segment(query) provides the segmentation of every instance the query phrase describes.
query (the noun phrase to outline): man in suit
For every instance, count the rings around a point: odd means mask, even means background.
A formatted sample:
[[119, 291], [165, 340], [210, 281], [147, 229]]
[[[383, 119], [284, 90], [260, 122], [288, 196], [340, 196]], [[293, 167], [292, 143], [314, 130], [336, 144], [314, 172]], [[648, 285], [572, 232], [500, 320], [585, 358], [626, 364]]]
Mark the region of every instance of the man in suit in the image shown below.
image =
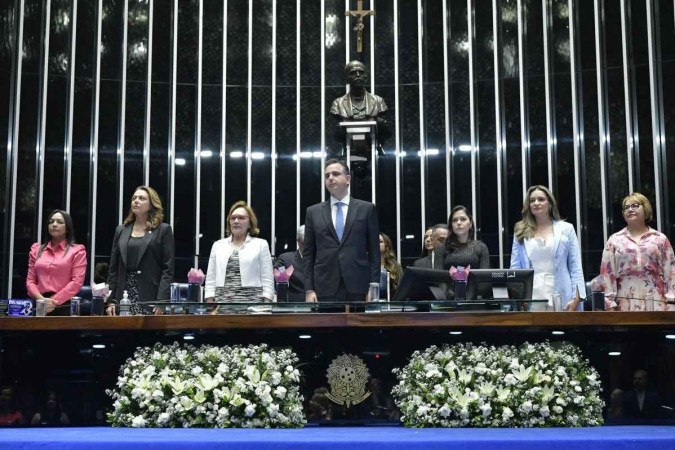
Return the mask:
[[302, 253], [304, 246], [305, 225], [301, 225], [297, 230], [296, 235], [297, 251], [286, 252], [278, 256], [274, 263], [274, 268], [287, 267], [293, 266], [293, 273], [289, 280], [289, 301], [294, 302], [301, 302], [305, 300], [304, 273], [304, 269], [302, 259]]
[[351, 178], [349, 168], [343, 160], [332, 159], [326, 162], [325, 171], [325, 186], [331, 195], [329, 200], [309, 207], [306, 212], [305, 227], [305, 238], [303, 254], [306, 297], [306, 302], [327, 301], [363, 301], [367, 296], [369, 283], [379, 283], [380, 270], [379, 226], [376, 208], [372, 203], [352, 198], [348, 195]]
[[432, 229], [432, 239], [434, 246], [434, 250], [430, 255], [418, 259], [413, 262], [413, 267], [430, 268], [441, 270], [443, 269], [444, 244], [449, 234], [449, 230], [447, 225], [443, 223], [438, 223]]
[[629, 419], [656, 419], [661, 417], [661, 408], [659, 399], [657, 393], [648, 389], [648, 376], [645, 370], [640, 369], [635, 372], [633, 378], [633, 389], [625, 392], [623, 397], [624, 407], [624, 418]]

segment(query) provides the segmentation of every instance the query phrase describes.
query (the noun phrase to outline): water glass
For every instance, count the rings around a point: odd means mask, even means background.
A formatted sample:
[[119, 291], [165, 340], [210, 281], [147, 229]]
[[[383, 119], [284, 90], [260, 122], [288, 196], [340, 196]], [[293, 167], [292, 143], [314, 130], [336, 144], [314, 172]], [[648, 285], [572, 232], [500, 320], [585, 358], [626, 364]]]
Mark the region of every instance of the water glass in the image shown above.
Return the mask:
[[380, 284], [378, 283], [370, 283], [369, 286], [369, 297], [370, 301], [379, 301], [380, 295]]
[[562, 298], [561, 294], [556, 293], [552, 295], [553, 310], [556, 312], [560, 312], [563, 311], [563, 305]]
[[40, 299], [36, 300], [36, 317], [42, 317], [46, 316], [46, 310], [47, 300], [43, 299]]
[[73, 316], [79, 316], [80, 314], [80, 305], [81, 301], [80, 297], [72, 297], [70, 301], [70, 315]]
[[645, 301], [645, 308], [644, 310], [648, 312], [654, 311], [654, 302], [655, 304], [653, 297], [652, 299], [646, 298]]

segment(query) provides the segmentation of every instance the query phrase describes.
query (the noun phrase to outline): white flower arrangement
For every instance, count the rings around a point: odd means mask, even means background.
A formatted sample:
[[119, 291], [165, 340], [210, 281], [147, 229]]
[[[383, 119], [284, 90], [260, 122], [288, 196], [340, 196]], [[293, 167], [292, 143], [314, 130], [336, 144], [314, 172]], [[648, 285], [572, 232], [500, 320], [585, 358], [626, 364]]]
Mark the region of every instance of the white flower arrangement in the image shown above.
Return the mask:
[[556, 344], [544, 343], [532, 344], [526, 343], [519, 347], [477, 345], [469, 343], [440, 347], [432, 346], [422, 352], [415, 352], [406, 366], [393, 371], [399, 381], [391, 392], [401, 412], [403, 424], [410, 427], [574, 427], [603, 425], [602, 411], [605, 404], [600, 396], [602, 389], [597, 372], [582, 355], [578, 348], [568, 343]]
[[108, 420], [113, 426], [128, 427], [148, 427], [289, 428], [301, 427], [306, 423], [302, 405], [303, 399], [299, 392], [300, 373], [295, 367], [298, 362], [297, 355], [289, 349], [271, 349], [266, 345], [219, 347], [208, 345], [197, 347], [175, 343], [170, 346], [161, 344], [138, 348], [120, 369], [116, 389], [107, 391], [114, 401], [114, 410], [108, 414]]

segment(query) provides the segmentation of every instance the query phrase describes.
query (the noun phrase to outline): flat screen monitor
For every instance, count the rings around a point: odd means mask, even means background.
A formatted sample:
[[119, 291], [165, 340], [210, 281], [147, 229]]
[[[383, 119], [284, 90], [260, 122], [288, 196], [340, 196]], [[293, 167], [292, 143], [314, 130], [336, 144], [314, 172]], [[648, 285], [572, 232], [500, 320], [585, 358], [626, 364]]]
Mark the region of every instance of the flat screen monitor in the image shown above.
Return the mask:
[[448, 271], [414, 267], [409, 267], [405, 271], [394, 295], [390, 300], [395, 301], [417, 300], [421, 301], [434, 300], [445, 300], [445, 292], [448, 284], [452, 281]]
[[531, 299], [534, 271], [533, 269], [471, 269], [467, 282], [467, 300], [506, 299], [516, 300]]

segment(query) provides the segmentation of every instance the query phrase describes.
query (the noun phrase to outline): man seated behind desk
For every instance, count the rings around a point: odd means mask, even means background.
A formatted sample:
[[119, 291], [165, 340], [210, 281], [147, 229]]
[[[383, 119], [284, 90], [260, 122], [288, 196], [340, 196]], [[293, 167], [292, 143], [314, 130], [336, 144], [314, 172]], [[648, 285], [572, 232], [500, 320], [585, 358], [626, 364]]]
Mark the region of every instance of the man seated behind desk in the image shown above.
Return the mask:
[[441, 270], [443, 270], [443, 265], [444, 245], [449, 233], [449, 229], [447, 225], [443, 223], [438, 223], [432, 229], [432, 241], [434, 246], [434, 250], [428, 256], [415, 260], [413, 264], [414, 267], [425, 268], [431, 268]]
[[286, 252], [278, 256], [274, 262], [274, 267], [277, 268], [283, 267], [288, 268], [293, 265], [294, 270], [292, 275], [289, 280], [289, 300], [292, 302], [305, 302], [304, 271], [302, 257], [302, 253], [304, 245], [305, 226], [301, 225], [297, 230], [296, 235], [297, 247], [297, 251]]

